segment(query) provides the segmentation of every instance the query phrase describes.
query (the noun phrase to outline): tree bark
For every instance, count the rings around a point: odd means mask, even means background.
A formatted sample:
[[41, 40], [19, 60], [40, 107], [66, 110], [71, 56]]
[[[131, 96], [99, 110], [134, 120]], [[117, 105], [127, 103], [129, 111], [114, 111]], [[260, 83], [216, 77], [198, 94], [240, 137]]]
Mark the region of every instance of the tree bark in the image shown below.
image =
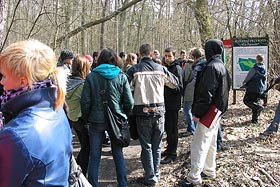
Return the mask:
[[213, 30], [211, 26], [211, 17], [208, 10], [207, 0], [197, 0], [195, 3], [195, 7], [194, 12], [196, 20], [197, 21], [200, 35], [201, 43], [203, 46], [206, 41], [207, 40], [213, 38], [214, 36]]
[[0, 44], [1, 50], [2, 52], [3, 44], [5, 27], [7, 8], [7, 0], [1, 0], [0, 3], [0, 14], [1, 12], [0, 17]]

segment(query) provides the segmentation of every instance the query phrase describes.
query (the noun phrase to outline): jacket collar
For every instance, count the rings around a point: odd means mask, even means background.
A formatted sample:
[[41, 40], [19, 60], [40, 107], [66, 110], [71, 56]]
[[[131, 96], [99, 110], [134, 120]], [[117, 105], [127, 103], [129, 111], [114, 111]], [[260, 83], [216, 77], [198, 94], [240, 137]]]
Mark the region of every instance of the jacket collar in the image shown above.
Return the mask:
[[49, 88], [42, 88], [30, 91], [20, 95], [10, 100], [4, 105], [0, 109], [3, 113], [7, 113], [15, 115], [19, 114], [22, 110], [26, 109], [33, 106], [40, 107], [44, 107], [53, 108], [54, 106], [56, 93], [56, 88], [52, 88], [48, 87]]

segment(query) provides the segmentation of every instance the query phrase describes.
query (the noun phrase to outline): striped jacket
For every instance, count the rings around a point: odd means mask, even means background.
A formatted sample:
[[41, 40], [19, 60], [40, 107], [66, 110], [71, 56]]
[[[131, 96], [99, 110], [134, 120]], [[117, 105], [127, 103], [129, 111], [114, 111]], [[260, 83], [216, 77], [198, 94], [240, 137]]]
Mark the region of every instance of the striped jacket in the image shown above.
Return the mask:
[[164, 85], [174, 89], [178, 87], [178, 81], [177, 77], [168, 71], [166, 67], [156, 63], [149, 57], [143, 57], [139, 63], [130, 68], [127, 72], [129, 81], [131, 86], [134, 92], [134, 115], [139, 116], [149, 116], [162, 115], [165, 113], [164, 102]]

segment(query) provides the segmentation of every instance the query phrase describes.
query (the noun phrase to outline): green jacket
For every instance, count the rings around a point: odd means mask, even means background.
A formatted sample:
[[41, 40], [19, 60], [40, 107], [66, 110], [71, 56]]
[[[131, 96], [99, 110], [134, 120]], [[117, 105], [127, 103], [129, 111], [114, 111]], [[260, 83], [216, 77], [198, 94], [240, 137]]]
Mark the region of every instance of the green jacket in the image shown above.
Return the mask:
[[81, 111], [81, 107], [80, 103], [81, 95], [83, 88], [84, 84], [84, 80], [82, 78], [76, 77], [70, 77], [67, 84], [67, 89], [66, 102], [68, 106], [69, 110], [68, 114], [67, 114], [69, 119], [72, 121], [78, 121], [78, 120], [82, 115]]
[[[98, 78], [98, 73], [93, 71], [86, 78], [84, 87], [82, 93], [81, 102], [82, 116], [85, 121], [90, 125], [96, 126], [96, 130], [105, 130], [104, 121], [103, 103], [102, 97], [100, 92], [101, 90], [101, 83]], [[114, 78], [110, 79], [103, 77], [103, 80], [107, 80], [107, 86], [108, 86], [106, 90], [108, 94], [108, 102], [110, 102], [111, 110], [116, 113], [122, 116], [126, 119], [129, 113], [133, 108], [134, 102], [130, 87], [128, 81], [127, 77], [124, 73], [120, 72]]]

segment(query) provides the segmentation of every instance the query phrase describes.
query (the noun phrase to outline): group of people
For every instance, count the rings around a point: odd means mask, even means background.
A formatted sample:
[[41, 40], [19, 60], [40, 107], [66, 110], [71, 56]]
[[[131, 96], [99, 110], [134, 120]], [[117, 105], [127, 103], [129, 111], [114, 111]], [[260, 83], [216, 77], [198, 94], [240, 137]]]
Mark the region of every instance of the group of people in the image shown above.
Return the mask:
[[[164, 49], [164, 59], [159, 59], [159, 50], [153, 50], [150, 44], [142, 44], [139, 49], [139, 57], [132, 53], [121, 57], [109, 48], [105, 48], [95, 56], [76, 54], [69, 50], [63, 50], [57, 62], [55, 53], [50, 47], [36, 40], [27, 40], [14, 43], [4, 49], [0, 55], [0, 70], [2, 74], [1, 84], [4, 90], [1, 96], [1, 110], [3, 117], [0, 133], [0, 186], [14, 187], [21, 186], [70, 186], [68, 181], [70, 158], [72, 154], [72, 135], [71, 128], [73, 128], [81, 144], [81, 148], [76, 160], [92, 186], [98, 187], [99, 164], [101, 159], [101, 152], [107, 126], [103, 108], [102, 91], [102, 85], [106, 85], [107, 98], [112, 111], [126, 119], [132, 113], [135, 118], [141, 150], [141, 161], [144, 171], [144, 176], [138, 179], [139, 183], [148, 186], [156, 186], [160, 179], [160, 164], [169, 164], [176, 160], [177, 156], [178, 136], [178, 113], [182, 105], [182, 96], [187, 125], [186, 130], [189, 135], [193, 135], [191, 146], [191, 168], [185, 179], [179, 182], [180, 186], [186, 187], [201, 184], [203, 178], [216, 178], [216, 162], [217, 140], [221, 117], [209, 128], [203, 125], [199, 119], [206, 115], [209, 109], [213, 105], [223, 113], [227, 110], [230, 85], [230, 77], [221, 57], [223, 49], [222, 40], [211, 39], [206, 42], [204, 48], [195, 48], [190, 51], [189, 59], [184, 49], [180, 54], [181, 58], [177, 59], [175, 50], [171, 47]], [[116, 170], [118, 187], [127, 187], [126, 165], [122, 146], [111, 140], [112, 154]], [[167, 149], [162, 152], [162, 138], [166, 131], [167, 141]], [[257, 119], [262, 108], [253, 108], [253, 121]], [[276, 127], [272, 126], [264, 133], [268, 134], [274, 131]], [[263, 77], [257, 73], [261, 65], [259, 61], [254, 74]], [[245, 81], [248, 89], [250, 85]]]

